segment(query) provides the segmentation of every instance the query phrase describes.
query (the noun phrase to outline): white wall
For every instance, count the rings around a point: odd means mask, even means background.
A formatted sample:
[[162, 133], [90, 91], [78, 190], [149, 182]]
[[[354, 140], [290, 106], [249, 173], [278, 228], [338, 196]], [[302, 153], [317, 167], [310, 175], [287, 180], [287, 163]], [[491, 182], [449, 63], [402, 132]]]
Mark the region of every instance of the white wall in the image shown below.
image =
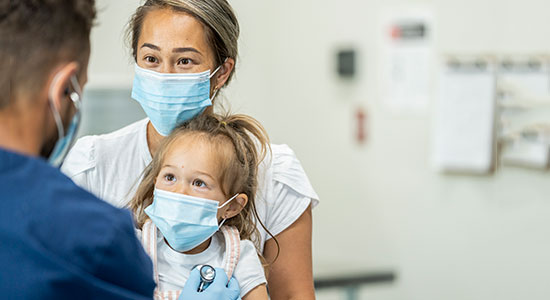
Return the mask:
[[[274, 142], [290, 144], [301, 160], [321, 198], [321, 205], [314, 210], [314, 256], [316, 273], [324, 273], [331, 268], [347, 268], [366, 271], [391, 268], [399, 272], [396, 285], [364, 290], [362, 296], [369, 299], [549, 299], [550, 289], [547, 280], [550, 263], [550, 182], [549, 173], [508, 168], [501, 169], [493, 176], [445, 176], [434, 173], [430, 167], [430, 136], [433, 115], [397, 117], [384, 110], [379, 100], [377, 22], [382, 9], [412, 4], [433, 6], [437, 24], [436, 53], [550, 53], [550, 3], [546, 0], [456, 0], [406, 1], [342, 0], [338, 1], [296, 0], [261, 1], [232, 0], [241, 24], [241, 58], [237, 76], [226, 94], [233, 110], [248, 113], [258, 118], [267, 128]], [[120, 30], [135, 6], [134, 1], [103, 1], [98, 4], [106, 7], [99, 20], [100, 24], [94, 33], [89, 86], [102, 86], [109, 82], [128, 85], [131, 81], [131, 69], [121, 47]], [[334, 75], [334, 50], [342, 45], [353, 45], [360, 51], [359, 74], [354, 82], [343, 82]], [[369, 140], [363, 147], [354, 142], [353, 114], [358, 106], [366, 107], [369, 118]], [[335, 294], [326, 294], [324, 299], [330, 299]]]
[[91, 53], [89, 67], [89, 81], [87, 86], [89, 89], [102, 88], [131, 88], [131, 84], [133, 76], [133, 65], [131, 64], [130, 51], [126, 44], [124, 35], [127, 23], [140, 2], [135, 0], [118, 0], [114, 1], [102, 0], [96, 0], [97, 16], [96, 25], [93, 29], [91, 35]]

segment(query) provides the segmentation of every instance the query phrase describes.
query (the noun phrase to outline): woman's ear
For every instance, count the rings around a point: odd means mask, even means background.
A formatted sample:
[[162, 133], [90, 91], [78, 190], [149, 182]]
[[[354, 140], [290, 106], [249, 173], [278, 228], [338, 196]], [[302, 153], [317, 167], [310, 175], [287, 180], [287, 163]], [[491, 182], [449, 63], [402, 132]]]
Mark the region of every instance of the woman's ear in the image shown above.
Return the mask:
[[233, 70], [235, 65], [235, 60], [232, 58], [227, 58], [222, 64], [219, 69], [216, 78], [216, 82], [214, 86], [214, 90], [218, 90], [222, 87], [224, 86]]
[[248, 201], [248, 197], [246, 194], [240, 193], [230, 204], [229, 202], [228, 207], [226, 211], [224, 212], [222, 217], [225, 219], [228, 219], [233, 217], [240, 213], [242, 210], [246, 205]]

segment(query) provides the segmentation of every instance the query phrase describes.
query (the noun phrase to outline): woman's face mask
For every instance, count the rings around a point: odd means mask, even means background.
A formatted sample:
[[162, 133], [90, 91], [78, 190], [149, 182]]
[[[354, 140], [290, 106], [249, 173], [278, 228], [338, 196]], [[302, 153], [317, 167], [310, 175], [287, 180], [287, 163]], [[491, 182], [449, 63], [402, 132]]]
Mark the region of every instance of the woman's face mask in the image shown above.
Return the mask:
[[160, 135], [167, 136], [178, 125], [193, 118], [203, 112], [205, 108], [212, 105], [212, 101], [210, 95], [210, 80], [220, 68], [221, 66], [211, 73], [209, 70], [201, 73], [159, 73], [154, 71], [141, 68], [136, 63], [135, 70], [135, 74], [132, 92], [132, 98], [139, 102], [145, 112], [156, 130]]

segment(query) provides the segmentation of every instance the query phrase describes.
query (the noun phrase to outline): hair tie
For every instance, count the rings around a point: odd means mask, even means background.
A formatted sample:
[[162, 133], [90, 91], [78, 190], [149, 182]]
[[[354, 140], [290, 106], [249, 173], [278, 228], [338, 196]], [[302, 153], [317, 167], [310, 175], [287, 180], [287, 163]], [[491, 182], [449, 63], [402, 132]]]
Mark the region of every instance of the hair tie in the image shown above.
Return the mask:
[[227, 123], [224, 121], [222, 121], [221, 124], [225, 126], [227, 126]]

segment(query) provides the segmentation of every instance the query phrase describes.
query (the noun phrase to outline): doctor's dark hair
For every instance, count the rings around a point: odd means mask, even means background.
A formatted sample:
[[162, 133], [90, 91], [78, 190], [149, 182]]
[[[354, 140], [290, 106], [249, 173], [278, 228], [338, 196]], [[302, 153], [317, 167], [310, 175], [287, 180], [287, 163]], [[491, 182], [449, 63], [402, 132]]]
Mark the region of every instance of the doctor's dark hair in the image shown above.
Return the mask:
[[96, 15], [95, 0], [0, 0], [0, 56], [3, 60], [0, 64], [0, 109], [7, 107], [17, 98], [22, 95], [31, 96], [42, 88], [48, 78], [48, 73], [60, 63], [74, 61], [80, 62], [82, 71], [87, 63], [90, 48], [89, 35]]
[[[148, 13], [154, 10], [161, 9], [170, 9], [176, 12], [181, 12], [189, 14], [201, 22], [205, 30], [206, 40], [213, 52], [215, 57], [215, 66], [221, 65], [227, 57], [235, 60], [235, 65], [237, 64], [238, 48], [238, 39], [240, 32], [239, 24], [235, 14], [231, 6], [227, 0], [146, 0], [135, 12], [129, 21], [126, 32], [126, 36], [132, 51], [132, 55], [135, 61], [137, 59], [138, 43], [144, 21]], [[226, 83], [229, 83], [234, 73], [234, 67]]]
[[223, 115], [208, 113], [199, 116], [177, 127], [162, 143], [149, 166], [145, 169], [142, 180], [135, 195], [128, 205], [134, 216], [136, 227], [141, 229], [148, 218], [144, 211], [146, 207], [152, 204], [156, 179], [164, 164], [164, 159], [174, 142], [181, 138], [190, 139], [190, 143], [201, 141], [212, 147], [213, 151], [219, 155], [220, 178], [217, 179], [221, 183], [222, 191], [228, 199], [239, 192], [247, 195], [248, 201], [239, 214], [227, 220], [224, 224], [236, 227], [239, 231], [241, 239], [248, 239], [254, 242], [257, 249], [261, 249], [259, 232], [257, 228], [257, 222], [272, 237], [278, 246], [278, 241], [263, 224], [258, 215], [255, 202], [258, 186], [258, 167], [270, 150], [268, 137], [262, 125], [256, 120], [249, 116], [240, 114], [232, 115]]

